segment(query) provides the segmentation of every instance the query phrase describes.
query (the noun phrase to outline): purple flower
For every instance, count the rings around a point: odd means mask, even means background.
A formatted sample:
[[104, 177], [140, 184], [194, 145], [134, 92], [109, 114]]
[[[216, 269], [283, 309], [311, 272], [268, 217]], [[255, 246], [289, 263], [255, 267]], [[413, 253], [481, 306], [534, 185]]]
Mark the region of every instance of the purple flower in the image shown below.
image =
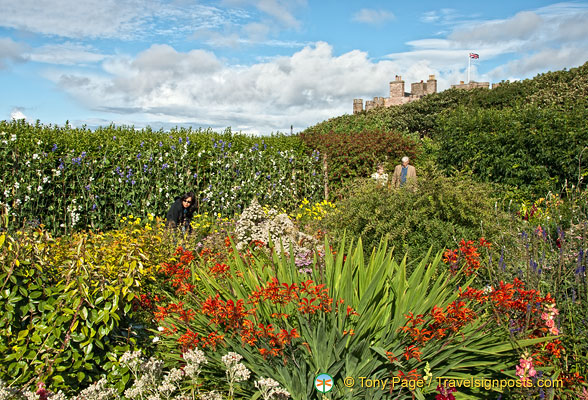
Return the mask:
[[92, 205], [92, 210], [95, 210], [97, 207], [97, 205], [95, 204]]
[[131, 206], [132, 204], [128, 199], [127, 204], [127, 206]]
[[162, 166], [162, 170], [163, 170], [169, 167], [170, 166], [166, 163], [165, 162]]
[[133, 185], [135, 185], [136, 181], [134, 180], [132, 180], [131, 183]]
[[161, 141], [159, 143], [159, 147], [162, 147], [163, 145]]
[[140, 151], [137, 155], [137, 159], [140, 159], [141, 158], [141, 154]]
[[54, 144], [51, 151], [54, 152], [56, 151], [58, 147], [57, 144]]
[[173, 150], [177, 149], [176, 148], [175, 145], [172, 145], [171, 148]]
[[85, 186], [85, 188], [88, 192], [91, 188], [90, 184], [89, 183], [88, 185]]
[[147, 172], [148, 167], [145, 163], [143, 166], [143, 172]]
[[182, 141], [182, 139], [180, 136], [179, 138], [179, 142], [181, 145]]
[[144, 142], [143, 140], [140, 144], [140, 147], [143, 147], [144, 146]]
[[198, 174], [196, 173], [194, 173], [193, 178], [197, 178]]
[[113, 136], [113, 140], [116, 140], [118, 138], [115, 136]]

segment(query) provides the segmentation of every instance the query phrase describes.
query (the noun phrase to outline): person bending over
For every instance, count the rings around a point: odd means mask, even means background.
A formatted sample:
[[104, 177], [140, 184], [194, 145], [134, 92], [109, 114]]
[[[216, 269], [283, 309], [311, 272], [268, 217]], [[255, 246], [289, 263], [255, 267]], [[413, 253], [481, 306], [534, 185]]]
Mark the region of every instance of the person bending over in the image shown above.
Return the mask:
[[166, 226], [172, 228], [180, 227], [183, 232], [192, 230], [190, 225], [195, 209], [195, 196], [193, 192], [189, 192], [180, 197], [176, 197], [175, 201], [171, 206], [166, 216]]

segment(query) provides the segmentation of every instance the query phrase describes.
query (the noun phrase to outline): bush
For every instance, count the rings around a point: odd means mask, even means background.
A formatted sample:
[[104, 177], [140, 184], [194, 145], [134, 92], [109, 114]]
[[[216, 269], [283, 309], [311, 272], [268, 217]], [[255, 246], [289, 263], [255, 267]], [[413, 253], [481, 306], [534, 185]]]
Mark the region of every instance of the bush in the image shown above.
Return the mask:
[[397, 254], [407, 253], [412, 260], [432, 247], [435, 252], [454, 246], [463, 238], [473, 238], [484, 236], [491, 240], [500, 234], [501, 226], [508, 218], [506, 214], [496, 209], [488, 187], [476, 183], [468, 177], [447, 178], [429, 167], [422, 171], [417, 171], [418, 179], [416, 190], [403, 189], [393, 190], [376, 185], [373, 181], [359, 180], [349, 187], [349, 196], [338, 204], [338, 211], [327, 217], [326, 224], [336, 237], [340, 237], [344, 231], [352, 235], [361, 236], [366, 249], [372, 249], [384, 235], [395, 248]]
[[376, 171], [377, 163], [384, 163], [389, 170], [395, 166], [403, 156], [408, 156], [414, 160], [419, 154], [419, 143], [415, 139], [397, 132], [388, 132], [376, 130], [367, 130], [360, 133], [339, 133], [331, 132], [327, 134], [313, 133], [302, 133], [301, 138], [310, 148], [317, 149], [327, 157], [329, 190], [339, 189], [348, 181], [355, 178], [369, 176]]

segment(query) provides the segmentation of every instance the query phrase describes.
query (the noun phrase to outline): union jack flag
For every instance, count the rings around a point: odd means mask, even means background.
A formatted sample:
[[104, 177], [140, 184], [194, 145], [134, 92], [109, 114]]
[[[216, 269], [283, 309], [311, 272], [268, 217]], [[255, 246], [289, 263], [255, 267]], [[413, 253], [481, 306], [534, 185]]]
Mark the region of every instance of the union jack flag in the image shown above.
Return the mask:
[[475, 53], [469, 53], [469, 57], [472, 59], [479, 59], [479, 54]]

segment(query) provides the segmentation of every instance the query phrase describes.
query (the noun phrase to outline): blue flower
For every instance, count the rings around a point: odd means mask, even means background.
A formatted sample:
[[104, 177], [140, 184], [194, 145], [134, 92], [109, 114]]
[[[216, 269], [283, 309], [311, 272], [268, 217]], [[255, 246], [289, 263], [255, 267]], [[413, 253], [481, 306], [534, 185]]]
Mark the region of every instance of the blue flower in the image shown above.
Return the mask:
[[159, 143], [159, 147], [162, 147], [163, 145], [161, 141]]
[[180, 136], [179, 139], [178, 138], [180, 145], [182, 143], [182, 139]]
[[84, 158], [85, 157], [87, 153], [86, 153], [84, 150], [81, 154], [80, 158]]
[[137, 182], [134, 180], [132, 180], [131, 183], [133, 185]]
[[92, 210], [94, 210], [98, 207], [96, 206], [98, 205], [94, 204], [93, 203]]
[[85, 186], [85, 189], [88, 191], [91, 189], [90, 184], [89, 184]]
[[165, 162], [162, 166], [162, 170], [167, 168], [170, 166], [166, 163]]
[[132, 204], [128, 199], [127, 204], [127, 206], [131, 206]]
[[116, 140], [118, 138], [115, 136], [113, 136], [113, 140]]
[[140, 151], [137, 155], [137, 159], [140, 159], [141, 158], [141, 154]]
[[195, 172], [193, 175], [193, 178], [197, 178], [198, 176], [197, 172], [196, 174]]
[[140, 147], [143, 147], [144, 146], [144, 142], [143, 140], [140, 144]]
[[177, 149], [176, 148], [175, 145], [172, 145], [171, 148], [173, 150]]
[[54, 144], [51, 151], [54, 152], [56, 151], [58, 147], [57, 144]]

